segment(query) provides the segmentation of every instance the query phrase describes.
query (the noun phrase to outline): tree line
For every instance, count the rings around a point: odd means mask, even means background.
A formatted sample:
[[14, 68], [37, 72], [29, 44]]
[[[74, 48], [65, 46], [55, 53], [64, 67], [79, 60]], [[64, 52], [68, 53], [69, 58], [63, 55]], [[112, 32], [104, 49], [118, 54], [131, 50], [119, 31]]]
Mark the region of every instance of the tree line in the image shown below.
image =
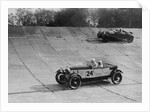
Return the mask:
[[59, 26], [78, 27], [86, 27], [90, 26], [95, 27], [114, 27], [133, 28], [142, 28], [142, 9], [140, 8], [89, 8], [65, 8], [57, 10], [41, 9], [40, 8], [33, 11], [33, 9], [27, 8], [18, 8], [15, 13], [12, 13], [8, 14], [8, 23], [9, 25], [26, 26], [54, 26], [52, 27]]

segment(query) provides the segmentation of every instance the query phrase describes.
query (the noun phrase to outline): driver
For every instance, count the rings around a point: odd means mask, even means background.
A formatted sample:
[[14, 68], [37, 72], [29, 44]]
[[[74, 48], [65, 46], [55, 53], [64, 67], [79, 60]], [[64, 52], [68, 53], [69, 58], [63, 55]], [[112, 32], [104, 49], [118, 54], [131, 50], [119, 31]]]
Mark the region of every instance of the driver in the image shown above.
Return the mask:
[[98, 64], [94, 58], [91, 60], [91, 63], [92, 69], [95, 68], [99, 67], [98, 66]]
[[68, 74], [70, 73], [70, 69], [69, 66], [67, 66], [65, 72], [66, 70], [67, 75]]
[[99, 60], [98, 63], [98, 67], [99, 65], [102, 69], [103, 67], [103, 65], [102, 60]]

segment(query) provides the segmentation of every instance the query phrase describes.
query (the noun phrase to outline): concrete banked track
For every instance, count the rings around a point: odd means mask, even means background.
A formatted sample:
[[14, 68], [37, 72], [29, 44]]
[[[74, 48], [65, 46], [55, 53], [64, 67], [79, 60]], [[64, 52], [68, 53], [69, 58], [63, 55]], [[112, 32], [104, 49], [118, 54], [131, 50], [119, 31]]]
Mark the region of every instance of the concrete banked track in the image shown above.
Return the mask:
[[[99, 103], [107, 102], [105, 103], [112, 102], [114, 103], [119, 102], [142, 102], [142, 44], [141, 29], [125, 29], [129, 31], [132, 31], [135, 37], [134, 41], [132, 43], [120, 42], [112, 42], [104, 43], [98, 40], [97, 39], [97, 32], [101, 29], [95, 28], [60, 27], [18, 27], [14, 31], [15, 27], [9, 28], [8, 55], [9, 59], [8, 60], [8, 90], [8, 98], [9, 102], [63, 102], [61, 103], [68, 102], [101, 102]], [[123, 82], [119, 85], [113, 85], [107, 82], [91, 83], [83, 84], [79, 89], [75, 90], [71, 90], [66, 86], [62, 86], [58, 84], [55, 80], [55, 71], [61, 67], [78, 65], [87, 60], [89, 60], [92, 58], [100, 59], [107, 62], [118, 65], [120, 69], [124, 72], [123, 77]]]

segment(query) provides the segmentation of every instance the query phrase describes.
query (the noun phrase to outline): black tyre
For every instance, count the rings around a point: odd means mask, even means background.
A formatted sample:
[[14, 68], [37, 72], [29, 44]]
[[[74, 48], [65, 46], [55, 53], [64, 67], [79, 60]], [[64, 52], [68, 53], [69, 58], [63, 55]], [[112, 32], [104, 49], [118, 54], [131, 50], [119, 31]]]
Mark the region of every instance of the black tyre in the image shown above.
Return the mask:
[[72, 89], [76, 89], [80, 87], [81, 85], [81, 80], [80, 76], [76, 75], [72, 75], [70, 78], [68, 84], [69, 82], [69, 87]]
[[100, 38], [101, 36], [101, 32], [98, 32], [97, 37]]
[[116, 73], [115, 71], [111, 77], [111, 80], [113, 84], [120, 84], [120, 83], [122, 80], [122, 73], [120, 71], [116, 71]]
[[57, 73], [55, 77], [56, 81], [60, 84], [65, 84], [66, 80], [65, 81], [65, 76], [61, 73]]
[[104, 41], [105, 43], [109, 41], [108, 40], [105, 36], [103, 39], [103, 43]]
[[129, 43], [133, 42], [133, 37], [131, 37], [127, 39], [128, 44]]

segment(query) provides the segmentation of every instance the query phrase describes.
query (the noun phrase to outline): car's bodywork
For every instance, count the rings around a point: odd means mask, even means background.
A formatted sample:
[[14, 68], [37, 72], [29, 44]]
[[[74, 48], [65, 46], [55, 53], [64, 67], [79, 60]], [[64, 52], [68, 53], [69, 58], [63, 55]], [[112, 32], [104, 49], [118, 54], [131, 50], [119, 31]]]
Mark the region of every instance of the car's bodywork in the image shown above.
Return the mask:
[[69, 71], [68, 69], [62, 69], [62, 68], [57, 71], [56, 74], [56, 81], [60, 84], [65, 84], [67, 83], [71, 89], [76, 89], [82, 84], [80, 83], [88, 80], [86, 79], [93, 80], [98, 80], [111, 78], [111, 79], [114, 85], [115, 84], [119, 84], [122, 80], [122, 73], [124, 73], [120, 70], [118, 68], [116, 65], [109, 64], [107, 63], [102, 64], [105, 66], [101, 67], [99, 66], [95, 68], [92, 68], [92, 66], [86, 65], [73, 67], [69, 67]]
[[111, 40], [121, 40], [119, 41], [125, 40], [129, 43], [131, 43], [133, 41], [134, 37], [132, 32], [128, 32], [124, 30], [118, 29], [120, 30], [117, 29], [115, 30], [103, 31], [99, 31], [97, 35], [98, 38], [100, 38], [105, 42], [107, 42]]

